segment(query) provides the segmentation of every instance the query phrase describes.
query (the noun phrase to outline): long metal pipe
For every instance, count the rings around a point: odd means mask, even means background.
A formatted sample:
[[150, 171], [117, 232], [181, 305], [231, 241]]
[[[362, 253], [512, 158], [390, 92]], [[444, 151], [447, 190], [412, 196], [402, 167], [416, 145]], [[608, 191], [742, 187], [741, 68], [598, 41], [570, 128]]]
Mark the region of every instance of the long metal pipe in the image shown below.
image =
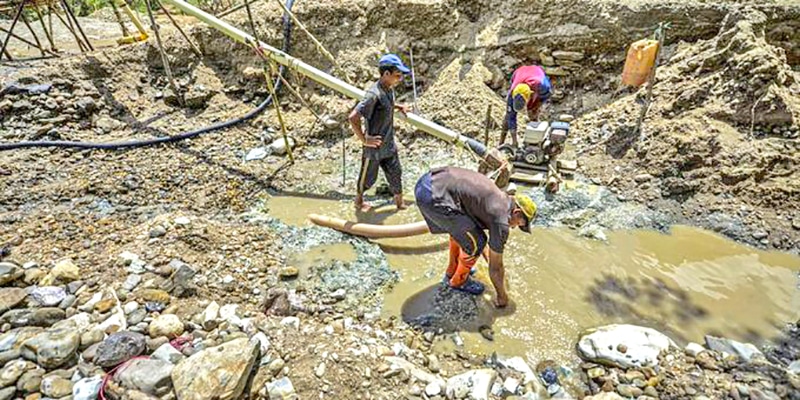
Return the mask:
[[[353, 99], [360, 100], [366, 95], [364, 91], [322, 71], [284, 52], [265, 43], [258, 41], [251, 35], [190, 4], [183, 0], [162, 0], [165, 2], [171, 4], [184, 12], [197, 18], [235, 40], [246, 45], [252, 45], [256, 43], [261, 50], [271, 59], [294, 70], [327, 87]], [[477, 153], [481, 158], [485, 153], [486, 149], [480, 142], [447, 128], [425, 119], [413, 113], [403, 114], [397, 111], [394, 115], [418, 129], [448, 142], [458, 144]]]

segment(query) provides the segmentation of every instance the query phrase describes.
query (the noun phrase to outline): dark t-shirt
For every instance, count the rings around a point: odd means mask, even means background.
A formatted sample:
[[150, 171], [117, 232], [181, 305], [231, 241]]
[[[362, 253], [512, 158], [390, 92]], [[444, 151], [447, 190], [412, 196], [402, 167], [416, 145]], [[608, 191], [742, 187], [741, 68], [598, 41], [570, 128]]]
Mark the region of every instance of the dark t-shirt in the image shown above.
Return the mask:
[[432, 169], [432, 196], [434, 205], [444, 207], [470, 216], [478, 226], [489, 231], [489, 248], [498, 253], [502, 253], [509, 234], [509, 226], [508, 222], [513, 203], [509, 196], [501, 190], [489, 179], [480, 173], [462, 168], [450, 167]]
[[356, 107], [357, 112], [366, 119], [366, 126], [365, 133], [372, 136], [380, 136], [382, 139], [382, 145], [378, 148], [363, 147], [364, 155], [370, 159], [378, 160], [388, 158], [392, 156], [397, 152], [394, 140], [394, 130], [393, 123], [395, 95], [393, 90], [382, 87], [378, 81], [367, 90], [364, 98], [360, 101]]

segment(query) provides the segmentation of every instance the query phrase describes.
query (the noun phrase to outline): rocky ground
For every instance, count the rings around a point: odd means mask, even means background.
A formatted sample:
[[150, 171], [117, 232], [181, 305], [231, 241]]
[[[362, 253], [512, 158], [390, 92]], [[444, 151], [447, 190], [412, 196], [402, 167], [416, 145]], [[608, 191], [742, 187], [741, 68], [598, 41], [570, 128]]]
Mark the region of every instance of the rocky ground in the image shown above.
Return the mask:
[[[762, 357], [743, 344], [713, 341], [679, 350], [670, 344], [646, 366], [621, 363], [619, 355], [586, 355], [582, 366], [530, 365], [514, 355], [477, 355], [458, 350], [458, 337], [414, 330], [403, 322], [377, 318], [382, 292], [397, 279], [378, 246], [326, 230], [291, 228], [268, 217], [268, 198], [274, 192], [347, 199], [353, 192], [359, 149], [342, 122], [353, 103], [290, 72], [289, 80], [324, 119], [321, 124], [285, 90], [280, 101], [290, 134], [297, 142], [294, 165], [270, 145], [280, 132], [273, 110], [235, 127], [172, 145], [113, 152], [34, 149], [0, 152], [0, 331], [0, 398], [96, 398], [102, 385], [106, 397], [180, 399], [287, 398], [511, 398], [584, 397], [613, 398], [798, 398], [797, 327]], [[364, 87], [374, 78], [374, 59], [386, 49], [404, 54], [413, 45], [422, 115], [472, 136], [482, 135], [487, 105], [495, 136], [503, 116], [503, 97], [512, 68], [531, 61], [545, 65], [555, 84], [555, 99], [545, 115], [567, 112], [577, 115], [568, 156], [579, 160], [579, 177], [554, 198], [531, 190], [541, 207], [540, 225], [567, 225], [586, 236], [602, 239], [604, 229], [644, 228], [666, 230], [675, 222], [710, 228], [751, 245], [800, 252], [798, 185], [798, 68], [800, 64], [799, 9], [790, 3], [733, 4], [729, 2], [569, 1], [550, 2], [426, 1], [382, 1], [298, 2], [297, 15], [342, 64], [335, 70], [296, 29], [291, 53]], [[208, 28], [194, 25], [189, 31], [206, 56], [196, 58], [180, 36], [164, 27], [169, 58], [187, 105], [181, 106], [169, 88], [155, 43], [144, 43], [58, 59], [0, 66], [0, 141], [55, 139], [104, 142], [165, 136], [241, 116], [267, 96], [259, 61], [251, 51]], [[657, 21], [672, 21], [654, 100], [644, 124], [645, 142], [631, 135], [644, 92], [616, 89], [627, 43], [650, 34]], [[433, 164], [475, 165], [471, 156], [401, 125], [398, 135], [408, 183]], [[354, 263], [321, 266], [301, 280], [285, 261], [290, 253], [338, 241], [352, 243], [358, 253]], [[260, 36], [272, 45], [281, 45], [280, 9], [269, 2], [253, 5]], [[610, 328], [619, 338], [609, 349], [635, 358], [641, 343]], [[455, 342], [456, 351], [442, 353], [432, 350], [439, 341]], [[410, 81], [398, 90], [402, 101], [413, 100]], [[247, 26], [243, 11], [227, 17], [237, 26]], [[343, 147], [346, 183], [340, 184]]]

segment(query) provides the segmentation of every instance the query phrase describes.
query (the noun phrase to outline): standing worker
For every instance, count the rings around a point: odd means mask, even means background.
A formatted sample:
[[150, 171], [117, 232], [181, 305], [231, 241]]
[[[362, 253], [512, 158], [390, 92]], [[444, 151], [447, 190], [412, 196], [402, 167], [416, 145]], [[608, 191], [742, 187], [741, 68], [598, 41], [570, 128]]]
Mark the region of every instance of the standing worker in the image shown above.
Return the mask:
[[432, 234], [445, 233], [450, 234], [449, 263], [443, 282], [453, 288], [477, 295], [483, 293], [484, 285], [470, 278], [472, 268], [483, 253], [487, 240], [484, 230], [489, 230], [488, 243], [489, 274], [497, 295], [495, 303], [497, 307], [506, 307], [508, 299], [504, 284], [503, 252], [510, 228], [518, 227], [526, 233], [530, 233], [530, 225], [536, 215], [536, 204], [525, 194], [508, 195], [498, 188], [489, 178], [475, 171], [453, 167], [443, 167], [430, 170], [418, 180], [415, 189], [416, 202]]
[[543, 68], [539, 66], [524, 66], [516, 69], [512, 75], [511, 85], [507, 97], [507, 108], [500, 140], [501, 145], [505, 143], [506, 135], [510, 131], [514, 148], [518, 148], [517, 131], [517, 113], [527, 108], [528, 117], [532, 121], [537, 121], [542, 104], [548, 101], [551, 95], [551, 84], [549, 79], [545, 73]]
[[[364, 192], [373, 186], [377, 179], [379, 166], [383, 171], [398, 209], [405, 209], [402, 193], [402, 170], [394, 138], [393, 116], [395, 109], [405, 113], [409, 111], [408, 105], [395, 105], [395, 94], [393, 88], [403, 79], [403, 75], [410, 72], [397, 55], [387, 54], [380, 58], [379, 63], [380, 79], [367, 90], [365, 97], [358, 104], [349, 115], [349, 119], [352, 129], [363, 145], [361, 169], [357, 183], [356, 207], [365, 213], [371, 206], [363, 201]], [[366, 135], [362, 128], [361, 121], [362, 116], [366, 121]]]

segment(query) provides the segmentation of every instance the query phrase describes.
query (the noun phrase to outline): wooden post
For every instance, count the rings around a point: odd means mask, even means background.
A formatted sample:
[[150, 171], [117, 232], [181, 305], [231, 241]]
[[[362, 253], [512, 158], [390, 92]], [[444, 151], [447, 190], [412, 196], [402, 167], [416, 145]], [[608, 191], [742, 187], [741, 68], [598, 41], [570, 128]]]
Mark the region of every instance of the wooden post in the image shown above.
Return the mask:
[[51, 47], [51, 50], [55, 50], [56, 47], [51, 33], [52, 29], [49, 32], [44, 21], [44, 17], [39, 8], [39, 6], [35, 1], [33, 2], [35, 13], [36, 11], [37, 17], [42, 27], [44, 33]]
[[94, 49], [84, 32], [79, 22], [72, 9], [68, 4], [67, 0], [61, 0], [67, 14], [67, 19], [72, 18], [78, 31], [88, 47], [90, 51], [94, 51]]
[[[35, 41], [36, 45], [35, 47], [38, 49], [43, 57], [45, 56], [45, 52], [38, 37], [38, 36], [32, 28], [26, 17], [23, 12], [21, 15], [21, 18], [24, 24], [27, 28], [31, 34], [34, 41]], [[24, 5], [24, 0], [23, 3]]]

